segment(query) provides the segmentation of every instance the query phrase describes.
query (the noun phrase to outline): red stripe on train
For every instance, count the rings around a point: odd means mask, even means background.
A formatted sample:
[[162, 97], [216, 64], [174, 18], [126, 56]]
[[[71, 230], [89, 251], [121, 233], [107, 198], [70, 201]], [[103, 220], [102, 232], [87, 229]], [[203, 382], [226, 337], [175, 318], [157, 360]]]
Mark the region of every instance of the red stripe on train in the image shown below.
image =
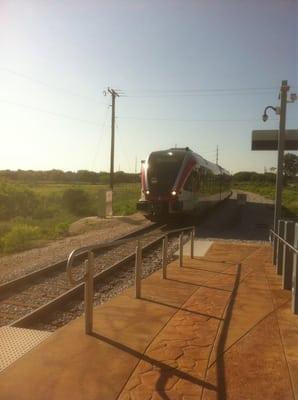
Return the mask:
[[184, 169], [181, 173], [181, 176], [180, 176], [176, 186], [176, 190], [179, 191], [180, 191], [189, 173], [192, 169], [196, 162], [194, 159], [190, 159], [186, 165]]

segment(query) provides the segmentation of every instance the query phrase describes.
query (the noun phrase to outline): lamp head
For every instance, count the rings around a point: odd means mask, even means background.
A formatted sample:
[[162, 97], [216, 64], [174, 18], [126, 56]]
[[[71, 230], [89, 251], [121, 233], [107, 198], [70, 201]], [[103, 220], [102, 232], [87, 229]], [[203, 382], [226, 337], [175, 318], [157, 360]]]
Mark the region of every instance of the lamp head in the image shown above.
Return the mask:
[[262, 118], [265, 123], [268, 119], [268, 116], [265, 112], [262, 117]]

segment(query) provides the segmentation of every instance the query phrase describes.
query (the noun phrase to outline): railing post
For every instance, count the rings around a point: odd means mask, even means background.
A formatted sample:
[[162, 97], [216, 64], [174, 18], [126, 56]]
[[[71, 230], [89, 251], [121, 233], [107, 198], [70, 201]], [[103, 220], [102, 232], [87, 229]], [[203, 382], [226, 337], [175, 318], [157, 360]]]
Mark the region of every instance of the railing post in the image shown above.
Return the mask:
[[93, 278], [94, 272], [94, 255], [92, 251], [88, 251], [88, 259], [89, 260], [85, 261], [86, 265], [85, 286], [84, 290], [85, 292], [85, 333], [89, 335], [92, 331], [93, 327], [93, 306], [94, 284]]
[[191, 244], [190, 242], [191, 249], [190, 254], [191, 252], [191, 257], [193, 260], [194, 256], [194, 241], [195, 233], [195, 229], [194, 227], [191, 231]]
[[182, 267], [183, 265], [183, 232], [182, 232], [179, 237], [179, 266]]
[[142, 267], [142, 250], [140, 241], [137, 242], [137, 243], [135, 259], [135, 296], [136, 298], [140, 298], [141, 296], [141, 287]]
[[[293, 271], [292, 292], [292, 310], [294, 314], [298, 314], [298, 255], [296, 252], [293, 256]], [[298, 250], [298, 223], [295, 223], [294, 246], [296, 250], [297, 248]]]
[[166, 234], [163, 240], [162, 249], [162, 273], [163, 279], [166, 279], [167, 277], [167, 260], [168, 242], [168, 237]]
[[[282, 281], [282, 288], [285, 289], [291, 290], [292, 288], [293, 261], [293, 253], [284, 243], [283, 248], [284, 246], [283, 253], [283, 258]], [[285, 221], [284, 230], [284, 240], [288, 242], [289, 244], [293, 245], [294, 239], [294, 222], [292, 221]]]
[[[276, 237], [275, 236], [277, 255], [276, 253], [276, 258], [274, 264], [275, 266], [276, 264], [276, 271], [278, 275], [282, 275], [283, 263], [283, 253], [284, 247], [282, 242]], [[285, 221], [283, 220], [279, 220], [278, 223], [278, 230], [277, 234], [281, 237], [284, 237], [284, 233]]]

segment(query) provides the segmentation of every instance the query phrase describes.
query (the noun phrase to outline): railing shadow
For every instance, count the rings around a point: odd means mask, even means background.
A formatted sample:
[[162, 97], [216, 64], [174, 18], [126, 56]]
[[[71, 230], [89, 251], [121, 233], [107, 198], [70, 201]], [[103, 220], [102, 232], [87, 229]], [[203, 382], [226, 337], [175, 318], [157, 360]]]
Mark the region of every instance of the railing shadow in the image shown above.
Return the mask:
[[[170, 398], [166, 392], [166, 387], [168, 380], [174, 377], [178, 378], [199, 386], [204, 390], [205, 389], [216, 392], [217, 400], [227, 400], [226, 387], [226, 378], [224, 358], [224, 351], [233, 310], [234, 305], [240, 281], [241, 269], [241, 264], [238, 264], [235, 279], [228, 306], [227, 306], [224, 319], [211, 315], [190, 310], [186, 308], [182, 308], [166, 303], [160, 301], [142, 297], [142, 300], [145, 301], [158, 304], [209, 318], [213, 318], [219, 321], [221, 325], [219, 338], [217, 344], [215, 360], [208, 368], [215, 364], [216, 366], [216, 370], [217, 386], [202, 379], [196, 377], [175, 367], [170, 366], [164, 362], [151, 357], [126, 345], [94, 331], [89, 335], [120, 350], [129, 354], [138, 359], [138, 362], [143, 361], [148, 363], [158, 368], [160, 372], [158, 379], [155, 384], [155, 389], [158, 393], [159, 397], [165, 400], [170, 400]], [[125, 386], [121, 388], [117, 397], [118, 398]]]
[[174, 306], [174, 305], [151, 299], [145, 297], [141, 297], [142, 300], [148, 302], [164, 306], [175, 309], [176, 310], [180, 310], [186, 312], [191, 313], [195, 315], [211, 318], [218, 320], [223, 321], [223, 319], [219, 317], [212, 315], [191, 310], [186, 308]]
[[234, 286], [231, 295], [229, 303], [226, 309], [225, 316], [221, 328], [220, 334], [217, 345], [215, 363], [216, 361], [217, 390], [217, 400], [226, 400], [227, 396], [226, 391], [225, 366], [224, 361], [224, 350], [227, 338], [229, 328], [232, 316], [232, 313], [240, 282], [241, 270], [242, 266], [239, 263], [238, 266]]
[[[165, 392], [165, 387], [168, 379], [174, 376], [213, 391], [216, 391], [216, 386], [204, 381], [178, 369], [170, 366], [147, 355], [134, 349], [98, 333], [93, 331], [90, 335], [99, 340], [117, 348], [118, 349], [131, 355], [135, 357], [140, 361], [144, 361], [153, 365], [160, 369], [160, 376], [156, 384], [156, 389], [161, 397], [165, 400], [168, 400], [169, 398]], [[123, 388], [121, 388], [118, 397], [123, 389]]]
[[[215, 274], [230, 275], [236, 275], [233, 273], [228, 273], [220, 271], [213, 270], [213, 271], [209, 269], [209, 270], [207, 269], [195, 267], [192, 267], [183, 265], [183, 268], [188, 269], [194, 270], [197, 271], [202, 271], [211, 273]], [[233, 265], [235, 265], [234, 263]]]
[[[221, 291], [228, 292], [232, 292], [232, 290], [216, 287], [208, 286], [210, 285], [205, 285], [201, 283], [194, 283], [176, 279], [170, 278], [167, 277], [166, 279], [170, 281], [177, 282], [177, 283], [181, 283], [192, 286], [201, 287], [209, 289]], [[234, 275], [231, 276], [235, 276], [235, 273]]]

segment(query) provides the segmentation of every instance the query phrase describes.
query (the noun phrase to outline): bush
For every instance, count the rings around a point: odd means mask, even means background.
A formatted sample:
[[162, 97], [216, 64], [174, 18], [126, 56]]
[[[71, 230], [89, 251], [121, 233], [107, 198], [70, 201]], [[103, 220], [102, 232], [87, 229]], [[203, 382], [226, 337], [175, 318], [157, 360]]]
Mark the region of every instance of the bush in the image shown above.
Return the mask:
[[12, 224], [11, 222], [0, 222], [0, 238], [4, 235], [10, 231]]
[[268, 172], [264, 173], [251, 172], [247, 171], [240, 171], [242, 172], [235, 173], [233, 176], [233, 181], [236, 182], [257, 182], [270, 183], [274, 183], [276, 178], [276, 175], [272, 173]]
[[34, 212], [39, 205], [39, 198], [32, 190], [15, 185], [4, 183], [0, 183], [0, 220], [8, 220], [16, 216], [21, 216], [23, 217], [32, 216]]
[[8, 252], [24, 250], [30, 247], [32, 240], [37, 239], [40, 235], [40, 231], [38, 227], [25, 224], [18, 224], [13, 226], [11, 230], [2, 237], [1, 242], [1, 247], [4, 252]]
[[79, 189], [68, 189], [64, 192], [63, 197], [63, 203], [67, 210], [71, 213], [78, 216], [87, 216], [90, 210], [90, 199], [88, 195], [88, 193], [83, 190]]
[[68, 234], [69, 224], [65, 222], [60, 222], [62, 223], [58, 223], [55, 227], [55, 232], [56, 236], [67, 236]]

